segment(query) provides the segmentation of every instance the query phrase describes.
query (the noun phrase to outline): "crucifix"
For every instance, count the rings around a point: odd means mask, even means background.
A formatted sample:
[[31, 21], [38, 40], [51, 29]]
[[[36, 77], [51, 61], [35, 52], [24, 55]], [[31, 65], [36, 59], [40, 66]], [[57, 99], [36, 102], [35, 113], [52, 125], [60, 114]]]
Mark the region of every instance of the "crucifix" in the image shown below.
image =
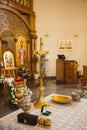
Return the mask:
[[41, 106], [46, 105], [48, 106], [48, 103], [45, 101], [44, 94], [43, 79], [43, 73], [42, 69], [43, 61], [43, 55], [44, 57], [47, 53], [48, 55], [48, 51], [44, 50], [43, 48], [44, 42], [43, 44], [43, 40], [44, 39], [40, 38], [40, 50], [39, 51], [35, 50], [34, 49], [34, 54], [38, 55], [40, 58], [40, 85], [39, 90], [40, 94], [39, 92], [39, 97], [37, 101], [34, 103], [34, 107], [37, 108], [41, 108]]

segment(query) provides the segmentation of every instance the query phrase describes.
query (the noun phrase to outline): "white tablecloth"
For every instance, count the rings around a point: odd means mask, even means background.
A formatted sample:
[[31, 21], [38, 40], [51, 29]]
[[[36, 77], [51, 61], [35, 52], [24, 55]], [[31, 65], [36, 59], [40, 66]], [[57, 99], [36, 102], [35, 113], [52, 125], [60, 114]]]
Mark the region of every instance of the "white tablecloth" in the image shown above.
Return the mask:
[[[55, 103], [51, 101], [50, 97], [51, 96], [53, 95], [49, 95], [47, 98], [46, 96], [46, 100], [50, 102], [50, 107], [46, 108], [53, 113], [49, 116], [43, 116], [46, 118], [52, 119], [51, 120], [51, 129], [49, 130], [87, 130], [87, 99], [82, 98], [79, 102], [72, 102], [68, 104], [61, 104]], [[0, 130], [46, 130], [45, 128], [41, 128], [37, 126], [39, 125], [34, 126], [23, 124], [17, 122], [17, 114], [23, 111], [20, 109], [12, 113], [7, 115], [7, 116], [1, 118], [0, 121]], [[34, 109], [32, 105], [32, 110], [31, 108], [30, 113], [38, 115], [39, 117], [43, 117], [42, 114], [41, 115], [40, 109]]]

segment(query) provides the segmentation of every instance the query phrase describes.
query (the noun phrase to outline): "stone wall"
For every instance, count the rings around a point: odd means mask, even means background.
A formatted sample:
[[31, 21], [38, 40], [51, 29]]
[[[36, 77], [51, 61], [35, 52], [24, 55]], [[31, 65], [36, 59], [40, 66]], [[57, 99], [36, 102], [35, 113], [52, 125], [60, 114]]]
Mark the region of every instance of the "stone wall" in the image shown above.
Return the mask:
[[8, 10], [4, 9], [0, 9], [0, 31], [8, 29], [12, 30], [12, 31], [15, 36], [16, 39], [18, 36], [24, 36], [28, 41], [29, 39], [29, 30], [24, 22], [19, 16], [12, 12]]

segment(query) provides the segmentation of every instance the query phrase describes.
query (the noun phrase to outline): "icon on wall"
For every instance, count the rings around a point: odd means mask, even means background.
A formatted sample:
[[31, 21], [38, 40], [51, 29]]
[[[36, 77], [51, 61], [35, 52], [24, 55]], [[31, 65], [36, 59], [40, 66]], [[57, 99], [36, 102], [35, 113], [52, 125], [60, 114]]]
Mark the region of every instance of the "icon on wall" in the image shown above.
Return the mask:
[[62, 50], [72, 50], [73, 48], [73, 41], [71, 40], [59, 40], [59, 49]]
[[18, 40], [16, 44], [16, 55], [17, 65], [25, 65], [27, 61], [27, 51], [26, 47], [27, 49], [26, 41], [24, 37], [20, 36], [19, 38], [18, 36]]

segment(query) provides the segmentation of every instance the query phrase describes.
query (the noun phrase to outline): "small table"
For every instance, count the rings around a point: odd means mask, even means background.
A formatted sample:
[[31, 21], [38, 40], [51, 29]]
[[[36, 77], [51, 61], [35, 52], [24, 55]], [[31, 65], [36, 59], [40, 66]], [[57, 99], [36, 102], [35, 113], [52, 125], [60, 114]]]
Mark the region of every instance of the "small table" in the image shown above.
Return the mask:
[[[51, 101], [50, 97], [56, 94], [52, 94], [48, 96], [47, 95], [46, 99], [49, 103], [50, 101], [50, 107], [49, 107], [46, 109], [52, 112], [52, 114], [48, 116], [43, 116], [40, 111], [40, 109], [36, 109], [32, 107], [30, 111], [31, 114], [34, 114], [39, 116], [40, 117], [48, 118], [51, 119], [51, 129], [49, 130], [87, 130], [87, 99], [82, 98], [79, 102], [75, 102], [71, 101], [73, 102], [66, 104], [59, 104], [52, 101]], [[18, 114], [22, 112], [22, 109], [20, 109], [16, 111], [1, 118], [0, 121], [0, 130], [45, 130], [47, 129], [38, 127], [38, 125], [34, 126], [24, 124], [20, 123], [17, 122], [17, 114]]]

